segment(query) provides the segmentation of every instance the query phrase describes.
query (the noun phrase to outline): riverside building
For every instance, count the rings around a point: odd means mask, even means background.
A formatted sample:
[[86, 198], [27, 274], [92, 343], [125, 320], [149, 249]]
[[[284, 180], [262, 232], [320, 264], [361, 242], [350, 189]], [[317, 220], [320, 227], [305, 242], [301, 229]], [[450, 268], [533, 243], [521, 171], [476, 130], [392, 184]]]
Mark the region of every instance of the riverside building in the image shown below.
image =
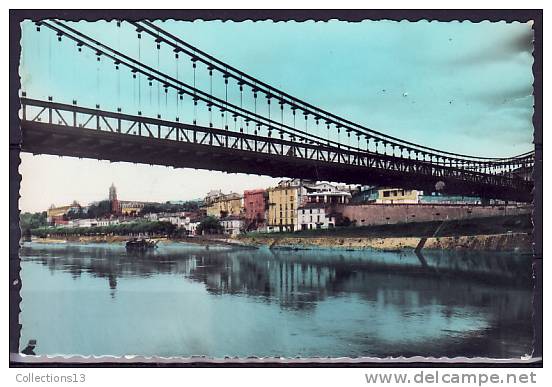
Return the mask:
[[255, 190], [248, 190], [244, 191], [243, 199], [244, 211], [244, 217], [246, 230], [258, 230], [266, 227], [266, 220], [268, 208], [268, 197], [269, 195], [267, 191], [263, 189], [257, 189]]
[[378, 190], [378, 196], [376, 200], [376, 204], [415, 204], [419, 203], [419, 196], [422, 192], [415, 190], [411, 190], [400, 188], [382, 188]]
[[218, 195], [214, 198], [206, 198], [205, 202], [210, 203], [207, 205], [206, 212], [207, 216], [213, 216], [217, 218], [224, 218], [228, 216], [240, 216], [242, 211], [242, 199], [240, 195], [236, 193], [232, 193], [225, 195]]
[[52, 204], [47, 211], [47, 220], [48, 224], [53, 225], [66, 225], [68, 220], [66, 217], [69, 212], [78, 212], [81, 208], [80, 204], [75, 201], [70, 205], [57, 207]]
[[297, 213], [297, 209], [302, 203], [307, 193], [307, 186], [314, 185], [314, 182], [297, 179], [280, 181], [277, 186], [268, 189], [268, 222], [267, 231], [272, 232], [277, 231], [281, 232], [286, 231], [293, 231], [298, 228]]
[[304, 197], [305, 199], [297, 211], [298, 226], [297, 230], [324, 229], [336, 227], [337, 217], [334, 207], [337, 205], [346, 205], [351, 199], [351, 194], [347, 188], [343, 187], [338, 187], [328, 183], [318, 183], [307, 188], [308, 191]]

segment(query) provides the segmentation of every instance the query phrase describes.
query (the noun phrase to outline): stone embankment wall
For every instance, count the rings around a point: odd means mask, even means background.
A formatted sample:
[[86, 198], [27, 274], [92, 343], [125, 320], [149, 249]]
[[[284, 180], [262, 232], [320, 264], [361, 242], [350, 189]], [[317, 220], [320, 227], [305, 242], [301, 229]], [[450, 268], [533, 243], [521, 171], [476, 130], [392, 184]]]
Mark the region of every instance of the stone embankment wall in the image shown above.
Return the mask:
[[531, 210], [530, 206], [500, 206], [462, 205], [394, 204], [362, 204], [358, 205], [337, 205], [334, 210], [351, 221], [354, 225], [360, 226], [407, 223], [447, 220], [454, 220], [487, 217], [498, 216], [530, 214]]

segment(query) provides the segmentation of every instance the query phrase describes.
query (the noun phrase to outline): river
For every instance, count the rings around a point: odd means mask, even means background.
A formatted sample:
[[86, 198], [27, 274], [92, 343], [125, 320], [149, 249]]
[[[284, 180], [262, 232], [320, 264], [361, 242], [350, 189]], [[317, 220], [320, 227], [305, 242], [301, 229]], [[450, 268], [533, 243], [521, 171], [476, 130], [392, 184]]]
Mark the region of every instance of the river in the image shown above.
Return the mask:
[[167, 242], [151, 253], [127, 253], [123, 244], [46, 244], [30, 242], [21, 247], [21, 347], [31, 339], [37, 339], [36, 354], [183, 356], [202, 355], [219, 358], [225, 356], [298, 357], [477, 356], [497, 358], [518, 358], [532, 352], [532, 292], [530, 257], [518, 254], [440, 251], [424, 250], [424, 257], [417, 257], [412, 251], [392, 252], [370, 251], [252, 249]]

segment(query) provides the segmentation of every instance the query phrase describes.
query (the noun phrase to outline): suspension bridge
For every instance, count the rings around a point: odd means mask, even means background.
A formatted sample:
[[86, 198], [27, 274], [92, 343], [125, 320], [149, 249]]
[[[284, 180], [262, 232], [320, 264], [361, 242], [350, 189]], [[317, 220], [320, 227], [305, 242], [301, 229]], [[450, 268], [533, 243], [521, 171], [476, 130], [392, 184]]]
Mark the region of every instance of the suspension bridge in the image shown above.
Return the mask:
[[[295, 97], [229, 65], [149, 21], [112, 21], [116, 28], [133, 34], [138, 46], [134, 55], [116, 45], [103, 41], [73, 24], [58, 20], [35, 21], [36, 33], [45, 33], [58, 44], [70, 45], [78, 56], [88, 52], [84, 60], [96, 62], [98, 78], [107, 71], [115, 72], [113, 85], [117, 95], [130, 98], [130, 88], [139, 108], [130, 113], [119, 105], [112, 109], [104, 108], [102, 103], [83, 107], [77, 99], [61, 102], [52, 97], [34, 98], [25, 91], [21, 92], [21, 109], [22, 151], [37, 154], [46, 154], [131, 162], [283, 177], [322, 180], [355, 184], [403, 187], [431, 192], [437, 190], [450, 194], [475, 195], [483, 198], [527, 202], [532, 200], [534, 151], [507, 158], [477, 157], [440, 150], [403, 140], [358, 124]], [[159, 112], [164, 99], [164, 113]]]

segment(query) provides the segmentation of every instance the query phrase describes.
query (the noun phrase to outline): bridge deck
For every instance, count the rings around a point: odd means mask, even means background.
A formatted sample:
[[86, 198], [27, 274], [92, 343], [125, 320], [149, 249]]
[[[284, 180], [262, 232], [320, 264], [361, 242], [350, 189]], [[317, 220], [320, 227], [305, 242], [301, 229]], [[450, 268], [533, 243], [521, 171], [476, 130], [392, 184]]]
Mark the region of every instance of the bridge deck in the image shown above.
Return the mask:
[[[145, 134], [140, 135], [109, 130], [100, 130], [71, 125], [61, 121], [57, 124], [46, 122], [22, 120], [21, 127], [23, 136], [22, 151], [38, 154], [48, 154], [149, 164], [223, 171], [233, 173], [246, 173], [282, 177], [326, 180], [354, 184], [392, 186], [432, 191], [438, 181], [444, 181], [446, 193], [521, 201], [530, 201], [532, 182], [513, 180], [504, 176], [488, 175], [421, 161], [372, 153], [330, 149], [325, 150], [318, 144], [298, 144], [275, 138], [261, 138], [231, 131], [180, 124], [185, 130], [175, 132], [180, 134], [171, 139], [160, 136], [156, 137], [150, 126]], [[175, 126], [175, 122], [166, 122], [170, 126]]]

